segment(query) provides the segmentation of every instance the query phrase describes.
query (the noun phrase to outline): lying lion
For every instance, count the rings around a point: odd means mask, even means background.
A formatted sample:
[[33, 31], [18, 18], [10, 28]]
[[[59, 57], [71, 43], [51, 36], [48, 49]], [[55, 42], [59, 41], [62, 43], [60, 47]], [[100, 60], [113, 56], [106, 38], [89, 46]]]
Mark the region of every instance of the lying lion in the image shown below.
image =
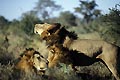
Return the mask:
[[40, 74], [44, 75], [46, 68], [47, 70], [48, 63], [47, 59], [44, 58], [40, 53], [36, 51], [32, 48], [28, 48], [30, 49], [26, 49], [23, 53], [23, 55], [22, 53], [20, 59], [15, 66], [15, 70], [16, 69], [20, 70], [26, 73], [32, 73], [30, 72]]
[[[75, 54], [76, 55], [80, 52], [80, 55], [79, 56], [74, 56], [76, 57], [73, 58], [77, 60], [74, 62], [78, 63], [75, 65], [81, 66], [81, 65], [83, 66], [90, 65], [95, 62], [100, 60], [101, 61], [102, 61], [113, 74], [117, 80], [120, 80], [120, 49], [119, 47], [115, 45], [102, 40], [98, 40], [84, 39], [77, 39], [72, 36], [70, 36], [69, 31], [68, 31], [64, 28], [66, 30], [62, 30], [64, 29], [59, 25], [61, 24], [50, 24], [44, 23], [46, 24], [36, 24], [35, 27], [35, 33], [39, 34], [47, 43], [47, 40], [43, 38], [48, 38], [50, 36], [54, 35], [58, 35], [58, 41], [62, 41], [60, 42], [55, 42], [54, 44], [54, 36], [51, 41], [51, 43], [53, 39], [53, 45], [49, 45], [52, 47], [52, 46], [57, 43], [62, 46], [68, 48], [71, 52], [71, 48]], [[68, 55], [61, 57], [56, 51], [56, 49], [54, 55], [52, 54], [53, 55], [48, 55], [48, 59], [49, 58], [51, 62], [48, 63], [52, 66], [53, 66], [59, 62], [59, 61], [65, 59], [66, 61], [65, 57], [69, 57]], [[62, 49], [59, 50], [64, 51], [63, 49]], [[71, 60], [73, 59], [70, 56]], [[78, 52], [74, 52], [74, 50], [76, 51]], [[58, 51], [59, 49], [59, 48], [58, 46]]]

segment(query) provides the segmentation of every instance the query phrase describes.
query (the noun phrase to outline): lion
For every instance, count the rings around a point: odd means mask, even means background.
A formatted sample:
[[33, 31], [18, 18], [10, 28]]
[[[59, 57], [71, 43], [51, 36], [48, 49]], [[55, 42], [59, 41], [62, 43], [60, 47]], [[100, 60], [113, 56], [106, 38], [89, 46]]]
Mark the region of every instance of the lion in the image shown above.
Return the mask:
[[[66, 52], [70, 54], [72, 49], [76, 56], [78, 54], [75, 54], [80, 52], [80, 54], [82, 53], [81, 57], [77, 56], [75, 58], [79, 64], [76, 66], [84, 66], [88, 65], [87, 66], [92, 64], [97, 61], [100, 61], [104, 63], [106, 67], [110, 70], [117, 80], [120, 80], [120, 49], [119, 47], [115, 45], [110, 43], [103, 40], [98, 40], [86, 39], [82, 39], [76, 38], [74, 35], [74, 37], [69, 34], [70, 32], [64, 28], [66, 30], [62, 31], [63, 27], [60, 27], [60, 24], [57, 25], [55, 22], [55, 24], [50, 24], [46, 23], [42, 24], [36, 24], [35, 27], [35, 33], [39, 34], [41, 37], [42, 38], [47, 41], [46, 37], [47, 38], [53, 35], [55, 35], [60, 36], [56, 39], [59, 39], [57, 40], [62, 42], [54, 42], [54, 38], [53, 36], [51, 41], [52, 45], [48, 45], [51, 47], [55, 45], [53, 44], [56, 44], [56, 43], [60, 45], [62, 45], [63, 48], [68, 48], [69, 51], [70, 49], [70, 52]], [[65, 56], [64, 57], [64, 58], [59, 56], [58, 53], [56, 53], [57, 50], [60, 51], [58, 50], [64, 51], [63, 49], [59, 49], [59, 47], [58, 47], [56, 51], [52, 50], [54, 53], [55, 51], [55, 53], [51, 55], [48, 55], [49, 63], [49, 65], [53, 66], [57, 64], [61, 59], [61, 58], [65, 59]], [[79, 52], [74, 52], [74, 51], [78, 51]], [[67, 58], [68, 56], [68, 55], [66, 56]]]
[[15, 69], [20, 70], [26, 73], [32, 73], [30, 72], [42, 75], [44, 75], [46, 70], [48, 66], [48, 60], [42, 56], [39, 52], [36, 51], [32, 48], [28, 48], [30, 49], [26, 49], [23, 53], [24, 54], [21, 54], [19, 59], [20, 59], [15, 66]]

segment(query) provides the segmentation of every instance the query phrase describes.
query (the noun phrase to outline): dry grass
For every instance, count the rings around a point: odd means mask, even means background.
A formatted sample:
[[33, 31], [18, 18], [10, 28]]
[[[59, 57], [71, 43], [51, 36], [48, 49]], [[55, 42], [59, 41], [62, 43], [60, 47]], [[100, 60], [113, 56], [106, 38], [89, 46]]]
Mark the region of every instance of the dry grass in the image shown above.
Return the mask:
[[40, 42], [39, 38], [33, 38], [27, 37], [29, 38], [23, 37], [22, 37], [15, 35], [11, 34], [8, 36], [9, 40], [9, 44], [8, 48], [5, 48], [5, 46], [3, 44], [4, 36], [2, 35], [0, 36], [2, 39], [0, 41], [0, 45], [2, 45], [0, 48], [0, 80], [114, 80], [114, 78], [109, 71], [104, 65], [100, 63], [96, 63], [90, 66], [78, 67], [78, 73], [76, 73], [72, 70], [70, 66], [67, 66], [63, 64], [60, 65], [63, 67], [58, 67], [51, 69], [48, 70], [46, 74], [46, 76], [42, 76], [34, 74], [35, 73], [26, 74], [23, 72], [14, 69], [14, 65], [17, 61], [17, 59], [21, 53], [25, 50], [25, 48], [33, 47], [34, 49], [38, 51], [45, 57], [47, 57], [48, 51], [45, 44]]
[[113, 76], [111, 76], [111, 74], [104, 68], [100, 70], [97, 68], [95, 68], [99, 66], [92, 65], [91, 67], [82, 67], [79, 74], [78, 72], [77, 74], [73, 72], [69, 66], [67, 66], [68, 69], [66, 73], [63, 68], [64, 67], [58, 68], [59, 67], [49, 70], [47, 75], [46, 76], [42, 76], [42, 77], [39, 75], [33, 74], [35, 73], [26, 74], [23, 72], [18, 71], [20, 70], [14, 70], [14, 65], [8, 64], [6, 65], [0, 65], [0, 80], [114, 80]]

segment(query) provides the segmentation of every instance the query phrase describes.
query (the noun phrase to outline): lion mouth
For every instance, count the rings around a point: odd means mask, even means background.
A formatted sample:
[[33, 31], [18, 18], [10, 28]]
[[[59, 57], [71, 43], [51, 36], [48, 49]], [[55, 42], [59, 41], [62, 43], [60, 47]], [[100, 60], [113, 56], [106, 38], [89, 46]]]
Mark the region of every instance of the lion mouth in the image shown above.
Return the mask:
[[46, 70], [39, 70], [39, 72], [45, 73]]
[[37, 73], [41, 75], [45, 75], [46, 70], [39, 70]]
[[45, 73], [47, 69], [48, 68], [44, 68], [36, 70], [41, 74], [45, 74]]

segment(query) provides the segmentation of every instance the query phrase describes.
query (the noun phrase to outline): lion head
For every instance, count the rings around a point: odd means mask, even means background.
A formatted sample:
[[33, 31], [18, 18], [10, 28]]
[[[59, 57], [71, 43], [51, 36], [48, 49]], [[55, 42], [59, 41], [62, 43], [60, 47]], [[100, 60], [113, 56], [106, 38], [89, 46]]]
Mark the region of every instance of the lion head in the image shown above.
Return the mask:
[[15, 66], [15, 68], [20, 70], [26, 72], [26, 73], [33, 72], [40, 74], [44, 74], [46, 69], [47, 69], [48, 65], [48, 60], [42, 56], [39, 52], [36, 51], [32, 48], [28, 48], [30, 49], [26, 49], [26, 50], [22, 52], [24, 53], [20, 55], [20, 59]]
[[73, 40], [77, 39], [77, 34], [76, 34], [73, 32], [71, 32], [66, 29], [64, 28], [66, 27], [62, 27], [59, 23], [50, 24], [46, 23], [42, 24], [36, 24], [34, 30], [35, 33], [39, 34], [42, 39], [45, 40], [46, 40], [46, 41], [48, 45], [59, 43], [60, 44], [64, 44], [64, 41], [66, 45], [68, 41], [67, 38], [68, 36], [70, 40], [69, 39], [69, 43], [72, 39]]
[[46, 34], [50, 35], [50, 33], [52, 33], [56, 31], [56, 30], [60, 28], [61, 25], [58, 23], [51, 24], [45, 23], [43, 24], [36, 24], [34, 29], [34, 33], [36, 33], [40, 35], [41, 37], [41, 35], [44, 31], [44, 34], [48, 35]]
[[39, 52], [35, 51], [32, 57], [31, 56], [31, 60], [33, 63], [34, 68], [36, 69], [38, 74], [40, 74], [44, 75], [46, 70], [47, 70], [48, 66], [48, 62], [49, 63], [47, 59], [42, 56]]

